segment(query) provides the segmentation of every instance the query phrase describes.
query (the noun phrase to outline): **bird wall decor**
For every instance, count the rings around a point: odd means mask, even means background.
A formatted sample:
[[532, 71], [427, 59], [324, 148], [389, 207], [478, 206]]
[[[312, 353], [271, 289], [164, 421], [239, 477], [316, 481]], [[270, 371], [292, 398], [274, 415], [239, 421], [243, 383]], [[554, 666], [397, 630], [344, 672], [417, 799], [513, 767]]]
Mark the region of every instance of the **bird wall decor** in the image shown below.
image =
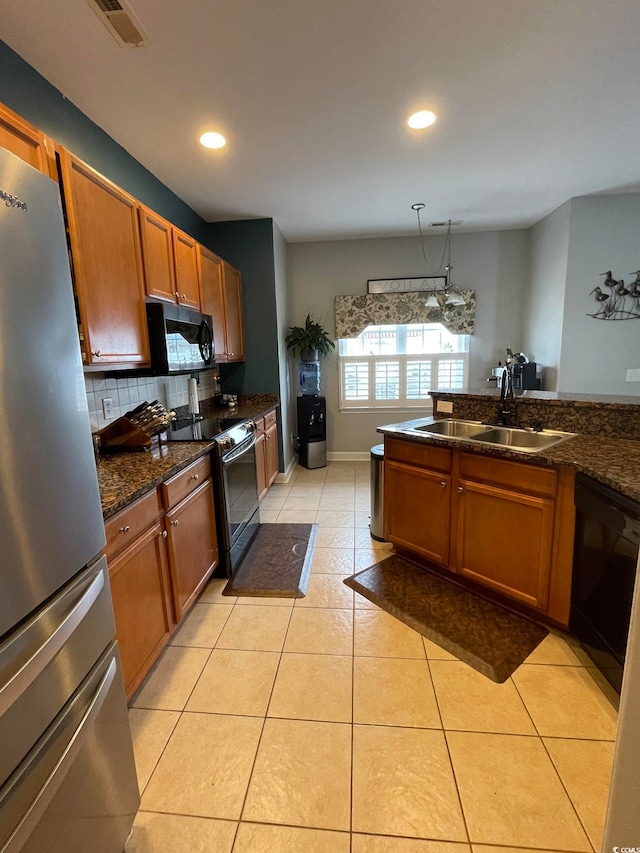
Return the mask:
[[640, 319], [640, 270], [629, 274], [637, 276], [627, 287], [623, 279], [616, 281], [612, 276], [612, 271], [610, 270], [599, 275], [604, 278], [603, 287], [597, 286], [588, 294], [594, 296], [598, 310], [594, 312], [586, 315], [601, 320], [617, 320]]

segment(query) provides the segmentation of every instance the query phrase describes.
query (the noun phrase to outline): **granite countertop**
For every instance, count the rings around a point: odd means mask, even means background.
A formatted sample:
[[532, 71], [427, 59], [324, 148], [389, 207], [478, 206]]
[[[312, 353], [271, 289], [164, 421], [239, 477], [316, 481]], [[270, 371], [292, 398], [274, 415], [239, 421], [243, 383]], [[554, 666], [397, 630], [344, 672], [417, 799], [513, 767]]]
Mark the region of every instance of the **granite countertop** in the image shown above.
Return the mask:
[[[165, 442], [146, 452], [131, 452], [100, 456], [96, 463], [104, 521], [162, 483], [200, 457], [206, 455], [215, 443], [211, 441]], [[200, 410], [209, 417], [239, 417], [249, 419], [259, 418], [280, 404], [276, 395], [252, 395], [240, 398], [236, 406], [218, 406], [205, 403]]]
[[210, 441], [196, 441], [161, 444], [146, 452], [132, 452], [101, 456], [97, 461], [97, 469], [103, 514], [103, 519], [107, 519], [181, 470], [200, 457], [208, 453], [214, 444]]
[[610, 439], [599, 436], [577, 435], [551, 447], [533, 452], [522, 452], [507, 448], [476, 443], [468, 439], [452, 438], [414, 431], [413, 427], [430, 419], [420, 418], [409, 421], [379, 427], [378, 432], [405, 440], [442, 446], [457, 447], [469, 452], [538, 465], [568, 466], [589, 476], [630, 498], [640, 501], [640, 442], [626, 439]]
[[[606, 407], [623, 408], [640, 406], [640, 396], [628, 395], [600, 395], [550, 391], [522, 390], [514, 389], [514, 394], [516, 401], [523, 400], [543, 401], [549, 404], [563, 404], [570, 403], [577, 406], [590, 406], [597, 404], [598, 408]], [[494, 398], [499, 401], [501, 394], [501, 388], [480, 386], [467, 391], [456, 389], [445, 389], [433, 390], [429, 392], [432, 397], [442, 396], [447, 397], [453, 396], [474, 399]]]

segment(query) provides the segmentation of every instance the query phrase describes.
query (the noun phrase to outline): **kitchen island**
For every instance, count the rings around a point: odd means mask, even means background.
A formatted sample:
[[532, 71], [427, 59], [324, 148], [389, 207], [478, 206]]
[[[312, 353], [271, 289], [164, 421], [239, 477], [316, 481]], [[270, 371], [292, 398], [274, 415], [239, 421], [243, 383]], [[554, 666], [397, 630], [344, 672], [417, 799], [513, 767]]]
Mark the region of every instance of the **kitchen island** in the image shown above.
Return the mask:
[[[528, 452], [468, 438], [434, 435], [419, 429], [433, 419], [417, 419], [378, 428], [385, 437], [385, 536], [400, 550], [454, 574], [456, 578], [565, 627], [569, 622], [575, 514], [573, 499], [575, 475], [579, 471], [633, 499], [640, 500], [640, 443], [623, 436], [639, 434], [640, 406], [622, 398], [594, 398], [574, 400], [539, 394], [513, 402], [512, 419], [516, 426], [564, 429], [584, 430], [546, 449]], [[439, 417], [470, 418], [486, 423], [497, 422], [499, 399], [495, 392], [472, 394], [440, 392], [433, 394], [436, 412], [439, 399], [451, 404]]]

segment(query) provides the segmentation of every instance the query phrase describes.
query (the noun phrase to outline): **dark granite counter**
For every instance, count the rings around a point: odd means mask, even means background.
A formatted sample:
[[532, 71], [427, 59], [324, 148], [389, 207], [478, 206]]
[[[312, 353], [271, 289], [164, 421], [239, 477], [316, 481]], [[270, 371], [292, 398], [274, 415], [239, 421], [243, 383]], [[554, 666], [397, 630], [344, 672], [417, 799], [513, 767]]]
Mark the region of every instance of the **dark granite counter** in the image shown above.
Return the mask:
[[193, 461], [209, 452], [214, 443], [207, 441], [161, 444], [146, 452], [132, 452], [101, 456], [97, 462], [97, 469], [103, 514], [105, 520], [189, 465]]
[[[132, 452], [101, 456], [96, 462], [103, 514], [105, 520], [157, 486], [211, 450], [214, 442], [208, 441], [162, 443], [145, 452]], [[208, 416], [235, 417], [257, 419], [273, 409], [280, 404], [277, 395], [242, 395], [235, 406], [217, 406], [211, 401], [204, 401], [200, 410]]]
[[425, 422], [425, 417], [409, 421], [379, 427], [378, 432], [408, 441], [460, 448], [467, 452], [475, 453], [537, 465], [569, 466], [588, 475], [632, 499], [640, 501], [640, 441], [589, 435], [577, 435], [552, 447], [532, 452], [524, 452], [506, 448], [477, 443], [470, 439], [450, 438], [415, 431], [414, 425]]

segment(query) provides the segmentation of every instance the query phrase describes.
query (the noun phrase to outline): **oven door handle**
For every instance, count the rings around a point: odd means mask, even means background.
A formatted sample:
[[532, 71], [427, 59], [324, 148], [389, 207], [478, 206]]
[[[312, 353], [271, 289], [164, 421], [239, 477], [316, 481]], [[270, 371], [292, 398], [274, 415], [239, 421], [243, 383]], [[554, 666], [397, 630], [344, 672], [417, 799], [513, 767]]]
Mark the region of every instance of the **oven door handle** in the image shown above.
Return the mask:
[[236, 460], [254, 447], [256, 443], [256, 438], [254, 434], [249, 439], [221, 458], [223, 465], [229, 464]]

